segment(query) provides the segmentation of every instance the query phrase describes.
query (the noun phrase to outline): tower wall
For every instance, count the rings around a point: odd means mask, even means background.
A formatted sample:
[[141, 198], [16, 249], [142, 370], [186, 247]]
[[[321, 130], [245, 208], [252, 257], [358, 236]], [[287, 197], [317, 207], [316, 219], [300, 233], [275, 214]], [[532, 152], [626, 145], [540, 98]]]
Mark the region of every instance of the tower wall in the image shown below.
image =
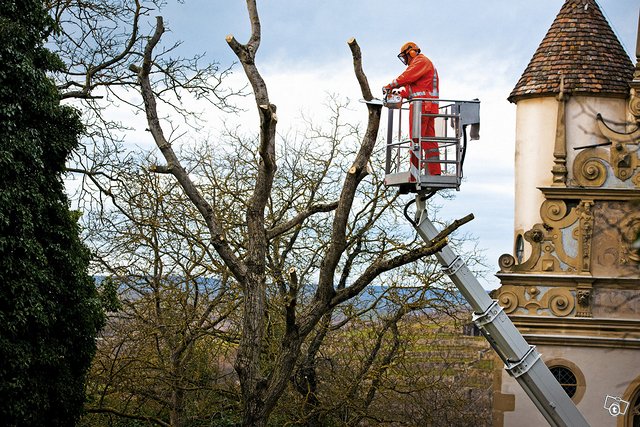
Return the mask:
[[[594, 0], [565, 0], [559, 13], [509, 97], [516, 105], [516, 129], [514, 247], [513, 255], [504, 254], [499, 259], [501, 287], [492, 293], [529, 343], [538, 347], [543, 359], [590, 425], [624, 427], [638, 425], [640, 418], [640, 203], [640, 62], [634, 67]], [[514, 380], [503, 371], [495, 371], [493, 426], [537, 426], [546, 424], [534, 405]], [[615, 415], [606, 409], [608, 397], [629, 402], [629, 413]]]
[[[551, 366], [555, 363], [570, 364], [579, 377], [578, 384], [579, 390], [573, 399], [581, 413], [586, 416], [592, 426], [607, 427], [617, 427], [622, 418], [612, 417], [604, 407], [606, 396], [620, 396], [630, 400], [629, 390], [629, 383], [634, 379], [640, 377], [640, 365], [638, 361], [638, 349], [625, 350], [619, 349], [615, 351], [615, 363], [612, 363], [612, 350], [607, 348], [569, 347], [547, 346], [541, 346], [536, 347], [541, 353], [546, 364]], [[502, 378], [502, 389], [505, 394], [513, 394], [518, 407], [517, 411], [504, 413], [503, 426], [536, 427], [547, 425], [543, 417], [514, 379], [503, 371]]]
[[[516, 103], [515, 195], [514, 228], [514, 239], [542, 221], [540, 209], [546, 198], [538, 188], [553, 186], [554, 147], [558, 134], [559, 101], [554, 97], [547, 96], [522, 99]], [[566, 102], [564, 115], [565, 149], [568, 186], [574, 183], [574, 160], [585, 149], [581, 148], [609, 142], [600, 132], [596, 119], [597, 114], [601, 114], [610, 127], [621, 132], [625, 131], [625, 123], [627, 111], [627, 103], [626, 99], [592, 96], [570, 96]], [[633, 182], [609, 179], [604, 185], [605, 188], [633, 188]], [[529, 247], [525, 247], [524, 258], [531, 254]], [[613, 176], [613, 171], [608, 171], [608, 176]]]
[[[570, 96], [567, 101], [565, 119], [567, 154], [567, 164], [569, 184], [575, 181], [573, 164], [576, 158], [584, 149], [575, 149], [579, 147], [606, 143], [608, 142], [599, 129], [596, 119], [598, 113], [609, 123], [609, 125], [622, 133], [625, 129], [627, 106], [627, 99], [591, 96]], [[613, 188], [617, 185], [610, 180], [602, 186]], [[633, 184], [627, 183], [624, 187], [633, 188]]]
[[555, 123], [557, 114], [557, 100], [552, 97], [541, 97], [521, 100], [517, 103], [516, 116], [515, 182], [515, 207], [514, 218], [515, 234], [522, 233], [540, 221], [539, 207], [545, 199], [537, 187], [551, 185], [551, 176], [550, 171], [553, 165], [553, 151], [555, 136], [555, 127], [540, 126], [540, 123]]

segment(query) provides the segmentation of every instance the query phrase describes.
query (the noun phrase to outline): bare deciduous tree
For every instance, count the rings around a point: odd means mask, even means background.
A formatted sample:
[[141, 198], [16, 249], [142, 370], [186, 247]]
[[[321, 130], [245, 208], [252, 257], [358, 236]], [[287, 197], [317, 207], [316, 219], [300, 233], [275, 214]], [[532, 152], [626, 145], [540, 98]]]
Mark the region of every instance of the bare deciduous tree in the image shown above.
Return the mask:
[[[200, 66], [198, 57], [188, 60], [170, 59], [175, 46], [162, 47], [161, 40], [165, 30], [162, 17], [157, 18], [152, 36], [142, 33], [140, 23], [162, 4], [156, 0], [127, 2], [93, 1], [51, 1], [48, 6], [61, 27], [55, 41], [69, 69], [58, 77], [64, 99], [80, 102], [88, 122], [88, 138], [97, 143], [80, 154], [70, 170], [82, 174], [90, 189], [88, 209], [97, 214], [103, 226], [99, 235], [90, 235], [102, 270], [118, 280], [125, 307], [113, 324], [125, 331], [144, 331], [143, 335], [126, 344], [114, 338], [104, 348], [105, 362], [115, 353], [119, 356], [99, 367], [96, 376], [105, 378], [94, 391], [105, 402], [114, 378], [106, 374], [128, 364], [142, 372], [153, 368], [155, 384], [148, 384], [145, 400], [131, 387], [126, 407], [112, 408], [100, 403], [91, 410], [176, 425], [184, 421], [184, 393], [196, 386], [188, 382], [189, 357], [200, 343], [214, 344], [211, 337], [237, 343], [234, 366], [240, 383], [243, 426], [264, 426], [282, 395], [313, 354], [328, 329], [336, 328], [337, 311], [346, 314], [355, 298], [371, 285], [389, 284], [392, 273], [440, 250], [451, 227], [426, 246], [396, 226], [401, 214], [396, 195], [385, 192], [380, 173], [372, 173], [371, 164], [380, 123], [381, 107], [369, 104], [365, 134], [337, 122], [329, 138], [316, 128], [308, 137], [326, 141], [326, 149], [317, 151], [308, 144], [279, 144], [277, 132], [278, 117], [254, 58], [261, 42], [261, 25], [255, 0], [246, 1], [252, 33], [245, 45], [229, 35], [227, 41], [245, 72], [255, 100], [260, 132], [254, 141], [229, 132], [234, 144], [243, 149], [225, 155], [209, 146], [181, 150], [175, 121], [162, 113], [162, 106], [168, 106], [188, 125], [199, 118], [181, 102], [185, 92], [227, 111], [233, 110], [228, 101], [236, 92], [224, 91], [221, 84], [228, 71], [215, 64]], [[121, 145], [122, 124], [110, 120], [107, 110], [113, 102], [145, 113], [148, 129], [164, 163], [141, 162]], [[361, 379], [375, 370], [383, 378], [376, 361], [392, 360], [398, 347], [381, 345], [387, 336], [397, 337], [396, 324], [413, 308], [408, 301], [384, 322], [374, 342], [380, 343], [361, 367]], [[354, 38], [348, 44], [354, 63], [354, 71], [364, 99], [373, 99], [363, 68], [360, 49]], [[128, 410], [153, 400], [168, 418]], [[133, 348], [144, 348], [149, 357], [147, 366], [126, 357]], [[201, 281], [216, 279], [209, 293], [201, 293]], [[377, 388], [372, 382], [364, 404], [373, 402]], [[241, 295], [241, 315], [234, 314], [234, 295]], [[149, 178], [132, 180], [130, 175], [149, 173]], [[130, 97], [132, 88], [140, 94], [141, 103]], [[358, 144], [342, 142], [358, 136]], [[423, 284], [416, 275], [406, 278]], [[149, 338], [156, 348], [149, 353]], [[340, 114], [339, 102], [333, 113]]]
[[[182, 163], [164, 132], [157, 108], [157, 93], [153, 89], [150, 77], [155, 66], [154, 55], [164, 31], [163, 18], [158, 18], [154, 34], [145, 46], [142, 64], [129, 67], [137, 74], [150, 131], [167, 164], [155, 166], [154, 171], [173, 175], [204, 220], [210, 233], [211, 244], [239, 285], [243, 293], [242, 330], [235, 366], [240, 382], [243, 401], [243, 426], [264, 426], [291, 378], [305, 340], [325, 315], [338, 305], [354, 297], [385, 272], [413, 262], [438, 250], [443, 243], [442, 239], [429, 245], [396, 252], [387, 250], [369, 253], [370, 259], [366, 266], [357, 272], [349, 270], [350, 247], [357, 243], [357, 233], [349, 237], [349, 230], [354, 219], [354, 205], [359, 187], [369, 172], [368, 165], [376, 142], [382, 107], [369, 105], [367, 128], [349, 169], [343, 179], [339, 197], [334, 203], [324, 204], [309, 203], [306, 208], [285, 220], [269, 223], [266, 213], [277, 170], [276, 153], [276, 106], [270, 102], [266, 84], [258, 70], [255, 58], [261, 39], [261, 25], [255, 0], [247, 2], [252, 35], [244, 45], [231, 36], [227, 36], [227, 43], [236, 54], [253, 90], [260, 124], [256, 150], [259, 158], [253, 189], [246, 207], [246, 248], [234, 248], [225, 236], [224, 218], [201, 192]], [[315, 291], [303, 308], [296, 307], [299, 289], [295, 270], [290, 270], [286, 291], [285, 320], [272, 362], [265, 366], [263, 362], [268, 325], [267, 312], [268, 266], [270, 241], [294, 230], [316, 213], [332, 211], [329, 241], [318, 253], [319, 263]], [[354, 62], [354, 68], [365, 100], [373, 98], [361, 65], [361, 54], [357, 42], [352, 39], [349, 44]], [[348, 278], [343, 287], [338, 286], [345, 271]]]
[[[81, 111], [86, 133], [81, 145], [72, 158], [67, 170], [80, 178], [81, 182], [75, 188], [81, 193], [78, 197], [92, 202], [82, 207], [87, 210], [101, 206], [105, 199], [112, 199], [109, 193], [118, 170], [131, 164], [126, 139], [131, 130], [131, 122], [126, 123], [114, 113], [121, 111], [137, 113], [144, 111], [144, 105], [139, 95], [137, 75], [128, 66], [143, 57], [147, 34], [142, 29], [154, 23], [152, 16], [160, 12], [165, 4], [164, 0], [49, 0], [44, 3], [58, 26], [51, 38], [52, 49], [64, 62], [65, 68], [53, 75], [64, 102], [69, 103]], [[215, 108], [228, 112], [238, 111], [230, 101], [243, 91], [231, 91], [224, 83], [232, 67], [225, 67], [216, 62], [206, 63], [203, 55], [183, 56], [177, 52], [181, 43], [175, 43], [152, 52], [154, 66], [149, 78], [152, 92], [164, 110], [164, 119], [171, 132], [177, 132], [180, 124], [197, 129], [202, 123], [201, 111], [185, 107], [184, 98], [195, 99]]]

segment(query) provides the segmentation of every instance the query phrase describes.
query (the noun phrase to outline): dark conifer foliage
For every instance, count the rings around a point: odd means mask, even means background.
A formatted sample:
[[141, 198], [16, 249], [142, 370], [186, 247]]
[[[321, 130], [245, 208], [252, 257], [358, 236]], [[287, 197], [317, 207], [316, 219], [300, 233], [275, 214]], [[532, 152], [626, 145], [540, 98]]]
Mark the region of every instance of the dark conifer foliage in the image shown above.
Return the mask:
[[87, 272], [89, 253], [80, 240], [77, 219], [70, 210], [61, 177], [65, 169], [65, 160], [77, 144], [82, 128], [77, 112], [71, 108], [60, 105], [60, 98], [55, 86], [46, 73], [61, 68], [62, 62], [42, 45], [52, 30], [52, 23], [39, 0], [9, 0], [0, 3], [0, 417], [3, 425], [73, 425], [82, 411], [85, 374], [95, 350], [95, 337], [104, 320], [94, 282]]

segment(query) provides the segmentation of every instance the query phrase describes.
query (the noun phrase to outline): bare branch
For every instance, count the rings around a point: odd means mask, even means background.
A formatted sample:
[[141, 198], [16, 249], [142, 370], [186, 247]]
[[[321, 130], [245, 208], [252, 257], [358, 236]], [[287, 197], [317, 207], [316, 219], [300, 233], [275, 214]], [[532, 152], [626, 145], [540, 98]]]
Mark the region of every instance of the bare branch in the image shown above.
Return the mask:
[[[334, 218], [330, 247], [322, 262], [316, 298], [321, 301], [329, 301], [335, 292], [333, 287], [335, 271], [341, 256], [347, 247], [346, 236], [346, 228], [356, 191], [361, 181], [367, 175], [367, 168], [377, 137], [381, 114], [381, 108], [369, 110], [367, 129], [353, 164], [345, 178]], [[359, 58], [359, 49], [352, 47], [357, 45], [354, 39], [351, 44], [357, 73], [362, 73], [361, 69], [357, 68], [361, 62]], [[365, 79], [364, 83], [363, 94], [369, 89]]]
[[150, 83], [149, 76], [152, 64], [152, 51], [159, 41], [164, 31], [163, 18], [157, 16], [157, 23], [155, 31], [144, 50], [144, 58], [142, 67], [131, 66], [138, 72], [140, 88], [144, 101], [149, 129], [157, 145], [167, 162], [167, 166], [178, 181], [189, 198], [194, 204], [207, 224], [212, 236], [211, 240], [213, 245], [240, 283], [245, 283], [246, 267], [233, 252], [226, 241], [222, 228], [216, 219], [213, 208], [205, 199], [189, 177], [187, 172], [181, 164], [170, 144], [165, 137], [158, 117], [155, 97]]
[[[350, 38], [347, 42], [351, 50], [353, 59], [354, 66], [354, 70], [361, 89], [361, 91], [365, 100], [369, 101], [373, 99], [373, 96], [366, 76], [364, 73], [362, 66], [362, 57], [360, 48], [355, 38]], [[369, 108], [374, 108], [381, 109], [381, 106], [376, 106], [369, 104], [367, 104]]]
[[[62, 99], [73, 98], [96, 98], [89, 92], [95, 87], [94, 80], [94, 76], [102, 71], [123, 60], [131, 53], [138, 36], [138, 28], [141, 9], [141, 5], [139, 0], [135, 0], [135, 8], [132, 25], [131, 34], [129, 40], [120, 53], [97, 65], [91, 67], [87, 70], [84, 83], [79, 91], [64, 92], [60, 95]], [[60, 88], [65, 88], [63, 84]]]
[[370, 265], [360, 277], [350, 286], [342, 290], [337, 292], [331, 302], [332, 307], [337, 305], [353, 297], [358, 294], [377, 277], [381, 274], [385, 272], [416, 261], [426, 256], [435, 254], [448, 244], [447, 237], [454, 231], [462, 225], [473, 219], [473, 215], [469, 214], [463, 218], [455, 221], [443, 230], [432, 240], [431, 244], [410, 252], [396, 256], [387, 260], [379, 260]]
[[272, 239], [287, 232], [293, 228], [303, 223], [304, 220], [317, 213], [324, 212], [329, 212], [337, 208], [338, 202], [332, 202], [334, 203], [322, 204], [315, 204], [305, 211], [298, 214], [297, 216], [286, 222], [278, 225], [267, 232], [267, 239]]
[[172, 174], [173, 172], [173, 168], [169, 166], [161, 165], [152, 165], [147, 169], [151, 172], [163, 174]]
[[87, 408], [85, 412], [92, 413], [106, 413], [115, 415], [124, 418], [145, 421], [151, 422], [164, 427], [172, 427], [169, 423], [155, 417], [134, 415], [125, 413], [112, 408], [105, 407], [101, 408]]

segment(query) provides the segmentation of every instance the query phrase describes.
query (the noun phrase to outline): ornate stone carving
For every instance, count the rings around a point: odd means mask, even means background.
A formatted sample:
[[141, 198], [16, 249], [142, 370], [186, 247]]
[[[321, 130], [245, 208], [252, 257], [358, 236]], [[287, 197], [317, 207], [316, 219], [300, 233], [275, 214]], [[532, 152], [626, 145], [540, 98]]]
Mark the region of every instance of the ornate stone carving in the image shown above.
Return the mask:
[[592, 292], [590, 287], [581, 289], [579, 285], [576, 295], [577, 302], [576, 317], [592, 317], [592, 313], [591, 309], [592, 303]]
[[502, 306], [504, 311], [508, 314], [514, 312], [518, 307], [518, 296], [514, 293], [509, 291], [503, 290], [498, 297], [498, 303]]
[[590, 200], [585, 200], [578, 205], [576, 211], [579, 216], [580, 223], [579, 230], [579, 237], [577, 236], [579, 243], [580, 269], [581, 271], [586, 272], [590, 271], [591, 251], [591, 244], [594, 222], [594, 217], [592, 211], [592, 209], [594, 202]]
[[[630, 97], [628, 106], [631, 113], [635, 118], [637, 123], [640, 123], [640, 40], [636, 47], [636, 65], [633, 77], [633, 79], [630, 83]], [[639, 29], [638, 34], [640, 38], [640, 27]]]
[[567, 214], [567, 207], [565, 202], [561, 200], [546, 200], [541, 207], [541, 216], [549, 220], [549, 221], [556, 222], [562, 220]]
[[625, 217], [620, 224], [620, 230], [622, 255], [621, 262], [624, 264], [640, 263], [640, 252], [633, 247], [640, 233], [640, 212], [635, 212], [630, 215]]
[[557, 287], [549, 288], [542, 288], [535, 286], [530, 286], [526, 287], [522, 286], [505, 285], [499, 289], [498, 301], [508, 315], [512, 313], [518, 314], [566, 317], [573, 313], [576, 306], [576, 300], [570, 289]]
[[[584, 149], [575, 157], [573, 165], [573, 179], [577, 185], [588, 187], [600, 187], [604, 185], [611, 172], [621, 183], [631, 179], [630, 183], [638, 187], [638, 175], [640, 175], [640, 159], [638, 155], [638, 146], [640, 142], [640, 127], [636, 126], [635, 130], [626, 133], [617, 131], [609, 127], [599, 113], [596, 118], [598, 127], [602, 135], [609, 142], [580, 148]], [[608, 148], [601, 147], [609, 144]]]
[[555, 292], [550, 291], [548, 294], [551, 294], [548, 299], [548, 306], [551, 311], [555, 316], [560, 317], [564, 317], [570, 314], [573, 310], [575, 305], [575, 301], [573, 295], [567, 290], [562, 289]]
[[498, 261], [502, 272], [529, 272], [564, 273], [589, 272], [591, 267], [593, 228], [594, 230], [593, 200], [583, 200], [569, 208], [565, 201], [555, 200], [545, 200], [540, 209], [540, 213], [544, 222], [536, 225], [524, 234], [524, 238], [531, 246], [531, 255], [526, 261], [518, 264], [512, 255], [502, 255]]
[[553, 186], [566, 186], [568, 171], [566, 165], [566, 159], [567, 155], [566, 150], [566, 137], [565, 114], [565, 108], [567, 97], [564, 88], [564, 76], [561, 76], [560, 87], [559, 93], [557, 97], [558, 102], [558, 106], [555, 143], [554, 148], [554, 165], [551, 171], [553, 178], [552, 177]]
[[498, 263], [502, 271], [512, 271], [513, 267], [516, 265], [515, 258], [515, 257], [509, 254], [503, 254], [498, 258]]
[[604, 137], [609, 141], [613, 143], [617, 143], [638, 145], [640, 141], [640, 128], [638, 127], [632, 131], [628, 132], [619, 132], [609, 127], [604, 120], [601, 114], [597, 114], [596, 117], [598, 127]]
[[640, 116], [640, 96], [638, 96], [638, 94], [636, 90], [632, 90], [632, 94], [629, 101], [629, 109], [632, 115], [633, 114], [637, 120]]
[[588, 306], [590, 303], [591, 291], [589, 290], [582, 290], [578, 291], [577, 296], [578, 304], [582, 307]]
[[633, 246], [637, 235], [640, 230], [640, 209], [632, 202], [601, 201], [593, 206], [592, 213], [595, 218], [591, 247], [592, 257], [592, 274], [599, 276], [617, 276], [622, 277], [637, 276], [640, 272], [640, 256]]
[[542, 253], [542, 243], [545, 239], [545, 231], [542, 224], [536, 224], [533, 229], [524, 233], [524, 239], [531, 245], [532, 251], [528, 260], [520, 264], [517, 264], [514, 257], [509, 254], [503, 254], [499, 259], [499, 264], [502, 271], [531, 271], [538, 263]]
[[[593, 146], [580, 147], [584, 149], [575, 157], [573, 165], [573, 179], [577, 185], [588, 187], [600, 187], [604, 185], [611, 173], [621, 182], [625, 182], [631, 179], [629, 183], [636, 187], [640, 187], [640, 158], [638, 154], [640, 142], [640, 127], [636, 126], [635, 130], [625, 133], [617, 131], [609, 127], [599, 113], [596, 118], [598, 127], [603, 137], [607, 139], [609, 143], [597, 144]], [[601, 147], [609, 144], [608, 148]]]
[[575, 184], [586, 187], [600, 187], [605, 183], [607, 176], [608, 153], [603, 148], [587, 149], [579, 153], [574, 160], [573, 167], [573, 173]]
[[633, 154], [627, 149], [626, 145], [619, 142], [614, 142], [610, 151], [610, 161], [613, 167], [615, 176], [623, 182], [633, 176], [634, 169], [637, 167], [637, 156], [635, 156], [635, 149]]

